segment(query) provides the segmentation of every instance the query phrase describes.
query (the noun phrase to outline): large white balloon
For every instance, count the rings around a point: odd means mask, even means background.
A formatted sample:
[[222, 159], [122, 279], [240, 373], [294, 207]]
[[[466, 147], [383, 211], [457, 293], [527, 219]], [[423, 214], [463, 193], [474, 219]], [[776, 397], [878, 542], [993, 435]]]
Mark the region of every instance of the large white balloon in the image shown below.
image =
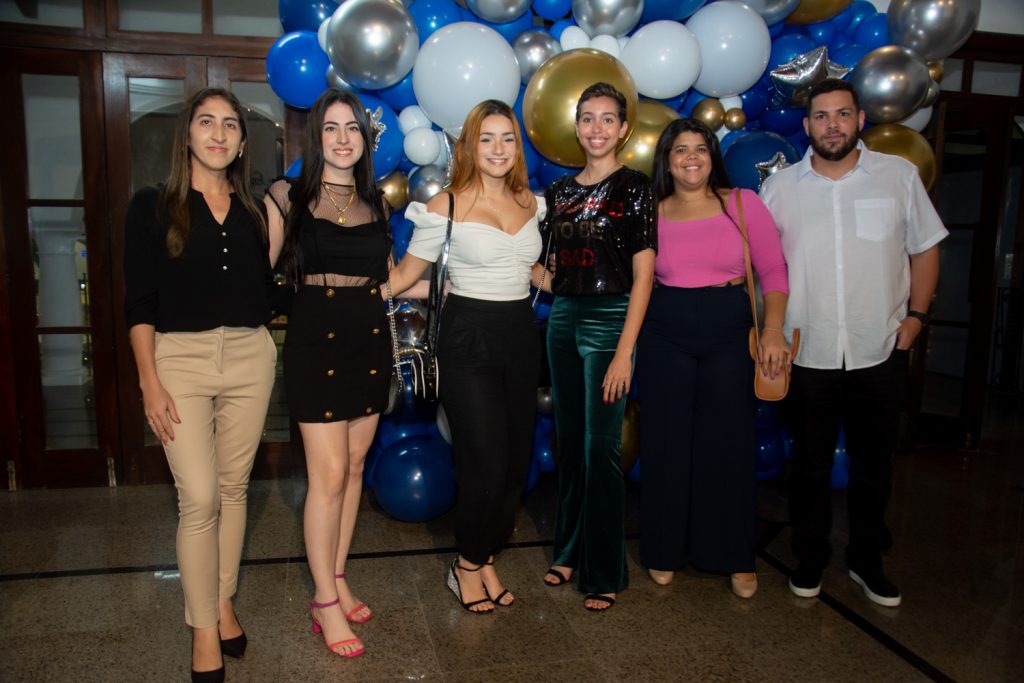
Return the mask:
[[771, 48], [771, 41], [768, 29], [760, 15], [748, 6], [734, 0], [721, 0], [700, 9], [685, 24], [695, 36], [700, 46], [702, 65], [701, 72], [693, 86], [700, 92], [713, 97], [736, 95], [747, 90], [757, 82], [767, 66]]
[[403, 143], [403, 149], [406, 156], [412, 163], [421, 166], [431, 164], [438, 156], [440, 149], [440, 143], [432, 128], [415, 128], [405, 135]]
[[620, 56], [621, 49], [618, 40], [613, 36], [606, 34], [602, 34], [594, 37], [589, 41], [588, 47], [599, 50], [617, 58]]
[[512, 46], [498, 33], [485, 25], [469, 22], [457, 22], [443, 27], [434, 32], [420, 48], [413, 71], [413, 87], [417, 102], [430, 119], [444, 129], [460, 128], [468, 112], [481, 100], [496, 99], [512, 105], [518, 96], [520, 84], [520, 70]]
[[634, 34], [620, 54], [619, 58], [633, 76], [640, 94], [649, 98], [662, 99], [674, 97], [681, 94], [693, 85], [701, 71], [701, 56], [700, 47], [695, 36], [687, 27], [675, 21], [661, 20], [647, 24]]
[[429, 118], [418, 105], [412, 105], [402, 109], [398, 117], [399, 123], [399, 127], [403, 135], [408, 135], [409, 131], [418, 128], [430, 128], [431, 122]]
[[918, 132], [922, 131], [928, 124], [931, 119], [933, 111], [933, 107], [930, 106], [919, 109], [910, 116], [898, 122], [900, 124]]

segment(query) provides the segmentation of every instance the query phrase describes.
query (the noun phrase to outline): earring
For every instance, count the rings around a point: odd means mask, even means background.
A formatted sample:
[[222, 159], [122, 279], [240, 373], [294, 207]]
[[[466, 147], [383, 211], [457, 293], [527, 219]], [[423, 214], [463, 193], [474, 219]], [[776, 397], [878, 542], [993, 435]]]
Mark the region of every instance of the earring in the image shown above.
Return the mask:
[[238, 158], [240, 158], [243, 156], [244, 150], [245, 149], [240, 149], [238, 154]]

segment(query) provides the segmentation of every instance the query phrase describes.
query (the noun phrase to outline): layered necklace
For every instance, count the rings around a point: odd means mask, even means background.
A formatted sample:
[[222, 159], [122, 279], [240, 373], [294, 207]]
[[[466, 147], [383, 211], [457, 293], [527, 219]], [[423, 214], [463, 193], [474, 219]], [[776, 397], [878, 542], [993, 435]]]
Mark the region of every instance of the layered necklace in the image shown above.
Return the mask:
[[326, 181], [322, 181], [322, 185], [329, 200], [334, 207], [338, 214], [337, 224], [344, 225], [346, 220], [346, 212], [352, 205], [355, 195], [355, 189], [353, 186], [351, 194], [350, 192], [347, 202], [344, 207], [339, 206], [338, 202], [335, 200], [334, 193]]

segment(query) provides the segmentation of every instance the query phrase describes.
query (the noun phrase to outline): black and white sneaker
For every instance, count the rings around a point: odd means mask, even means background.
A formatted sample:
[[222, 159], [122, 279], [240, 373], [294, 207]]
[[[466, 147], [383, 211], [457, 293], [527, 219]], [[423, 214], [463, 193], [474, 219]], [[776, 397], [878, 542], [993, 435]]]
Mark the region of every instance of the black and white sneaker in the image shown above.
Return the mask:
[[811, 569], [802, 564], [791, 574], [789, 581], [789, 589], [794, 595], [804, 598], [813, 598], [819, 596], [821, 589], [821, 578], [822, 574], [821, 570]]
[[880, 568], [871, 570], [860, 568], [851, 568], [849, 570], [849, 577], [862, 588], [867, 598], [878, 605], [889, 607], [898, 607], [901, 603], [901, 595], [899, 589], [886, 578]]

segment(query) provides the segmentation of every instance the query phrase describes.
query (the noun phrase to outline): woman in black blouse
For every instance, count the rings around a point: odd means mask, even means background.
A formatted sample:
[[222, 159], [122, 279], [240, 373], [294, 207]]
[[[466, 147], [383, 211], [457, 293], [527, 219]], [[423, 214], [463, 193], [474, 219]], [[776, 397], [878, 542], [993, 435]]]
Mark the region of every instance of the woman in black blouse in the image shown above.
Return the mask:
[[625, 558], [624, 511], [624, 483], [620, 457], [621, 427], [631, 378], [634, 349], [651, 293], [657, 237], [653, 196], [649, 182], [644, 174], [624, 167], [616, 160], [616, 148], [628, 131], [625, 97], [608, 83], [595, 83], [582, 93], [576, 109], [576, 133], [587, 159], [582, 172], [554, 182], [545, 193], [548, 211], [544, 226], [555, 267], [551, 288], [555, 296], [548, 325], [548, 344], [559, 458], [559, 491], [552, 565], [544, 579], [552, 587], [567, 583], [575, 571], [579, 590], [587, 594], [583, 606], [592, 611], [608, 609], [628, 582]]
[[362, 623], [371, 618], [370, 608], [355, 598], [346, 581], [345, 567], [359, 506], [364, 462], [376, 429], [380, 412], [387, 406], [392, 360], [390, 336], [378, 286], [387, 279], [390, 238], [384, 201], [375, 184], [371, 152], [377, 134], [362, 103], [352, 94], [329, 88], [316, 102], [309, 113], [304, 136], [302, 173], [294, 183], [280, 179], [269, 188], [267, 198], [272, 262], [280, 252], [283, 272], [297, 290], [290, 314], [284, 352], [286, 390], [290, 413], [299, 423], [307, 462], [308, 488], [304, 512], [304, 532], [307, 558], [316, 591], [309, 607], [314, 633], [322, 632], [329, 651], [348, 658], [362, 654], [365, 648], [348, 623]]
[[245, 529], [248, 479], [260, 438], [274, 378], [277, 350], [264, 324], [272, 317], [266, 291], [270, 273], [267, 252], [267, 229], [264, 214], [250, 187], [244, 114], [238, 100], [224, 89], [209, 88], [196, 93], [177, 117], [170, 176], [164, 185], [138, 190], [128, 209], [125, 233], [126, 314], [148, 424], [163, 445], [179, 495], [177, 556], [185, 600], [185, 622], [193, 628], [192, 681], [224, 681], [223, 654], [239, 657], [248, 643], [232, 607]]

